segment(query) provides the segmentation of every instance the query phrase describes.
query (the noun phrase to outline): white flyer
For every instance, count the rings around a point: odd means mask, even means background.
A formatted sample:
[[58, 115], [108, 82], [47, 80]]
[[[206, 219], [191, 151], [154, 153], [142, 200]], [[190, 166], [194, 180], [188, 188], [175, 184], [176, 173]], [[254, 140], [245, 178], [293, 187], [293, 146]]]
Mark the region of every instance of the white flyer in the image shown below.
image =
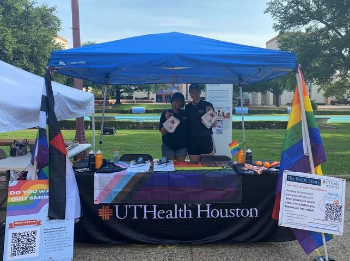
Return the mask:
[[208, 128], [210, 128], [217, 119], [217, 115], [216, 114], [213, 110], [209, 110], [208, 112], [201, 117], [203, 124]]
[[282, 226], [312, 231], [337, 235], [342, 235], [344, 228], [345, 188], [346, 184], [345, 180], [327, 176], [310, 174], [299, 172], [284, 171], [283, 176], [280, 206], [279, 221], [279, 225]]
[[154, 170], [155, 172], [162, 171], [175, 171], [174, 163], [173, 160], [168, 160], [165, 162], [160, 161], [162, 160], [158, 160], [154, 161], [154, 166], [153, 164]]
[[180, 124], [180, 119], [179, 121], [176, 117], [172, 116], [168, 118], [168, 120], [163, 123], [163, 126], [168, 132], [173, 133], [176, 129], [179, 124]]
[[131, 161], [127, 169], [127, 171], [128, 173], [133, 172], [146, 172], [150, 171], [150, 167], [151, 165], [150, 161]]

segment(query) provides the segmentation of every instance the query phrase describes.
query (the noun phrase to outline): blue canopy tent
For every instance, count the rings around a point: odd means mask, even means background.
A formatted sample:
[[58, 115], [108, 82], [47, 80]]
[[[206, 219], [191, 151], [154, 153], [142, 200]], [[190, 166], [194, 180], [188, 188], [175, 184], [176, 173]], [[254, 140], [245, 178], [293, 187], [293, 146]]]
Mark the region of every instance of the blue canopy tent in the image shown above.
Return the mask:
[[[296, 73], [299, 93], [303, 93], [302, 84], [302, 77], [298, 70], [297, 58], [295, 53], [247, 46], [186, 34], [174, 32], [168, 33], [145, 35], [83, 47], [52, 52], [49, 65], [55, 68], [56, 72], [65, 75], [88, 80], [93, 82], [107, 85], [120, 84], [167, 83], [205, 83], [222, 84], [226, 83], [239, 85], [250, 84], [265, 80], [270, 80], [284, 75], [294, 70]], [[308, 148], [301, 155], [308, 155], [311, 173], [314, 173], [314, 163], [303, 97], [299, 94], [299, 99], [302, 125], [305, 132], [305, 142]], [[322, 232], [322, 240], [325, 247], [325, 238]], [[243, 109], [242, 116], [243, 134], [244, 132]], [[327, 258], [329, 257], [325, 248]], [[245, 136], [243, 142], [245, 143]]]
[[210, 83], [249, 84], [282, 76], [297, 68], [297, 59], [295, 53], [254, 47], [216, 40], [208, 38], [175, 32], [170, 33], [152, 34], [134, 37], [98, 44], [64, 50], [53, 51], [50, 58], [49, 65], [55, 68], [56, 72], [65, 75], [88, 80], [97, 83], [110, 85], [123, 84], [166, 83]]
[[[167, 33], [143, 35], [94, 45], [64, 50], [52, 51], [48, 66], [54, 67], [57, 73], [106, 85], [129, 84], [164, 83], [206, 83], [222, 84], [226, 83], [239, 85], [255, 83], [264, 80], [270, 80], [286, 74], [297, 68], [297, 58], [295, 53], [248, 46], [197, 36], [175, 32]], [[243, 142], [245, 146], [243, 110], [242, 107]], [[102, 134], [103, 121], [100, 128]]]

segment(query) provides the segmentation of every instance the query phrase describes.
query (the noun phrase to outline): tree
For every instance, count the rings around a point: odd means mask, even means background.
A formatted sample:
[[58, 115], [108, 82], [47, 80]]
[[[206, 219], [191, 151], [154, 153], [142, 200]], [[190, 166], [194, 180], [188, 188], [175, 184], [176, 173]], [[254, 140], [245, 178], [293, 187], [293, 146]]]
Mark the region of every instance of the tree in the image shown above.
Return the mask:
[[124, 93], [132, 94], [136, 89], [136, 87], [132, 85], [113, 85], [113, 90], [114, 88], [115, 94], [116, 104], [121, 104], [121, 94]]
[[345, 0], [271, 0], [267, 5], [266, 13], [270, 13], [272, 17], [276, 22], [273, 25], [274, 29], [280, 33], [278, 43], [280, 49], [293, 51], [297, 53], [298, 61], [301, 65], [306, 81], [311, 81], [318, 85], [325, 91], [325, 95], [337, 95], [346, 93], [350, 88], [350, 59], [349, 55], [350, 45], [350, 2]]
[[63, 49], [61, 45], [54, 41], [60, 29], [60, 19], [55, 16], [56, 8], [45, 5], [36, 6], [34, 1], [26, 0], [0, 0], [0, 59], [6, 62], [30, 72], [43, 76], [51, 50]]
[[252, 92], [258, 92], [265, 93], [268, 91], [272, 93], [274, 98], [274, 103], [276, 107], [280, 107], [280, 96], [284, 91], [284, 90], [294, 90], [294, 88], [292, 89], [292, 86], [296, 87], [295, 86], [296, 83], [294, 75], [288, 74], [288, 75], [275, 79], [268, 81], [262, 81], [254, 84], [243, 86], [243, 90], [245, 91]]
[[158, 84], [141, 84], [137, 86], [137, 91], [142, 91], [147, 93], [148, 100], [149, 98], [150, 100], [150, 96], [151, 92], [157, 92], [161, 87], [162, 89], [162, 85]]

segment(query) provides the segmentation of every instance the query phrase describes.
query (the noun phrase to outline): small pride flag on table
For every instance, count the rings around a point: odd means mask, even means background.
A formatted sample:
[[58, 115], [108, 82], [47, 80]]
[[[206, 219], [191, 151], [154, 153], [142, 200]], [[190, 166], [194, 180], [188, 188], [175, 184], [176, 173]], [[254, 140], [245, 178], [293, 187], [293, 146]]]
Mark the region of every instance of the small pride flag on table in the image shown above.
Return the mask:
[[229, 146], [231, 150], [231, 154], [234, 155], [238, 153], [240, 149], [238, 140], [236, 140], [232, 141], [229, 145]]

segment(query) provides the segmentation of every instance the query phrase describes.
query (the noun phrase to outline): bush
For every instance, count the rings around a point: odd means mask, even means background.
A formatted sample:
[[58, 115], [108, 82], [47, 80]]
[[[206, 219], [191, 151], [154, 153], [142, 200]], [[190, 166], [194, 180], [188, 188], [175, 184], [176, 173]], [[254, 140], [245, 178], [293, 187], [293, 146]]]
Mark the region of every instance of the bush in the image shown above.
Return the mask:
[[[104, 123], [104, 127], [114, 127], [116, 130], [121, 129], [141, 129], [154, 130], [158, 130], [159, 126], [159, 122], [143, 122], [121, 121], [108, 121]], [[287, 121], [247, 121], [244, 123], [245, 129], [286, 129], [287, 125]], [[71, 120], [66, 120], [64, 121], [60, 121], [60, 125], [61, 129], [69, 129], [73, 130], [77, 127], [75, 121]], [[242, 129], [242, 122], [232, 122], [232, 129]], [[92, 129], [92, 121], [84, 121], [84, 125], [85, 129]], [[97, 121], [95, 123], [95, 130], [99, 131], [101, 127], [101, 122]]]
[[318, 106], [316, 102], [314, 100], [310, 100], [313, 111], [314, 111], [318, 110]]

